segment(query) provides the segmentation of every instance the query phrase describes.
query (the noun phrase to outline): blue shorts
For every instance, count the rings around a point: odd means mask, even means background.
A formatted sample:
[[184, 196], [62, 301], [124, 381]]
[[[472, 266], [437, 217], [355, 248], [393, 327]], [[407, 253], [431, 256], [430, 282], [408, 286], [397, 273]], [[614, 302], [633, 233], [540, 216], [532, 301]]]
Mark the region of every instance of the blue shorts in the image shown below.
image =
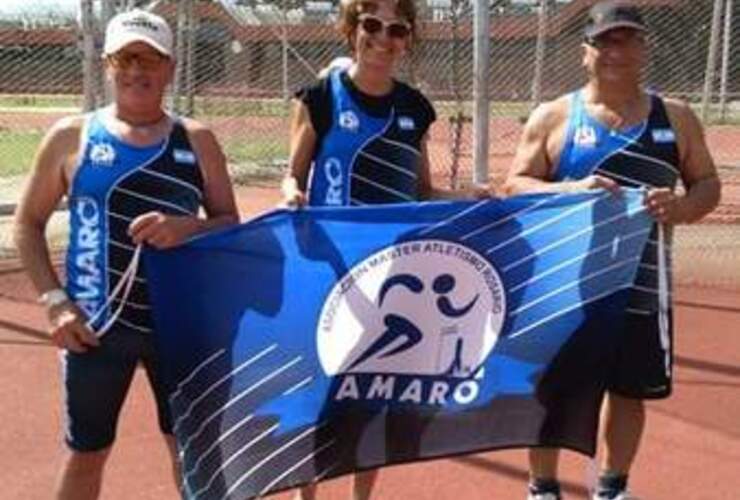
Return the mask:
[[666, 399], [672, 392], [673, 348], [673, 317], [672, 310], [668, 310], [667, 330], [661, 340], [660, 313], [627, 313], [625, 320], [625, 330], [617, 348], [615, 368], [610, 375], [608, 390], [624, 397], [636, 399]]
[[64, 384], [65, 437], [69, 448], [78, 451], [97, 451], [111, 446], [115, 438], [118, 418], [137, 366], [141, 362], [145, 369], [157, 403], [159, 426], [163, 433], [172, 434], [172, 428], [164, 385], [155, 355], [154, 339], [152, 334], [138, 332], [123, 328], [114, 328], [101, 338], [101, 345], [84, 353], [64, 352], [61, 358]]

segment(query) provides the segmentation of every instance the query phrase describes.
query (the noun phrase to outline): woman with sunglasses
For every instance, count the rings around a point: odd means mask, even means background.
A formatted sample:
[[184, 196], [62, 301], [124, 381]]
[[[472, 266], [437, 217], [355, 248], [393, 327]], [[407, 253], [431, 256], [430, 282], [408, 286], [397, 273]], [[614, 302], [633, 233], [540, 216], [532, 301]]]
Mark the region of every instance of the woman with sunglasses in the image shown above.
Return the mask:
[[417, 90], [394, 78], [396, 68], [409, 48], [414, 34], [416, 11], [412, 0], [342, 0], [337, 27], [347, 41], [352, 57], [350, 66], [334, 68], [316, 83], [299, 91], [296, 95], [291, 126], [290, 155], [290, 169], [282, 184], [284, 202], [290, 206], [335, 206], [407, 202], [439, 196], [432, 192], [426, 148], [427, 132], [436, 115], [431, 103]]
[[[436, 117], [432, 104], [417, 90], [394, 78], [396, 68], [409, 48], [415, 33], [416, 9], [413, 0], [342, 0], [337, 27], [346, 40], [352, 56], [350, 61], [334, 65], [313, 85], [299, 91], [294, 106], [291, 128], [289, 172], [282, 184], [284, 203], [289, 206], [339, 206], [411, 202], [430, 198], [463, 197], [466, 193], [455, 193], [432, 188], [426, 145], [429, 127]], [[361, 500], [369, 498], [377, 477], [376, 470], [354, 474], [352, 499]], [[314, 485], [300, 489], [296, 499], [307, 500], [315, 498], [316, 490]]]

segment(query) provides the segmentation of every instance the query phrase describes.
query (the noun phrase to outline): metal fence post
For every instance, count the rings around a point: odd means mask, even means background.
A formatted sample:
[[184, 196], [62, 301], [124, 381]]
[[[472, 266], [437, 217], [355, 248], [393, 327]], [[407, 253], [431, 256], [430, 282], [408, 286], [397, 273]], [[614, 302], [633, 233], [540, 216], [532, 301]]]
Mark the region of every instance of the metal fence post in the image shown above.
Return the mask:
[[[96, 84], [97, 99], [98, 105], [102, 105], [112, 101], [112, 89], [108, 83], [105, 73], [105, 65], [97, 53], [95, 56], [97, 81]], [[99, 34], [99, 46], [95, 49], [101, 49], [104, 42], [104, 34], [108, 23], [115, 13], [115, 9], [114, 0], [103, 0], [101, 7], [100, 29], [96, 32]], [[102, 50], [96, 50], [96, 52], [102, 53]]]
[[288, 52], [289, 48], [288, 37], [288, 21], [286, 1], [284, 0], [281, 4], [281, 28], [280, 32], [281, 50], [282, 85], [282, 93], [284, 101], [287, 102], [290, 100], [289, 84], [289, 56]]
[[722, 123], [725, 123], [727, 119], [727, 92], [730, 52], [732, 33], [731, 25], [733, 12], [733, 0], [726, 0], [722, 54], [722, 61], [720, 87], [720, 118]]
[[171, 101], [171, 106], [177, 113], [192, 116], [194, 111], [193, 58], [193, 38], [195, 34], [193, 27], [193, 5], [191, 0], [182, 0], [176, 3], [176, 43], [175, 52], [176, 66]]
[[197, 21], [194, 11], [194, 0], [184, 0], [186, 5], [186, 17], [187, 33], [185, 50], [186, 64], [185, 68], [186, 90], [186, 105], [185, 112], [186, 116], [194, 116], [195, 112], [195, 95], [196, 91], [195, 78], [195, 52], [197, 29]]
[[451, 0], [449, 21], [451, 26], [452, 45], [451, 50], [451, 62], [450, 87], [453, 93], [455, 106], [453, 114], [449, 116], [451, 145], [450, 152], [450, 189], [457, 189], [459, 182], [459, 169], [463, 138], [464, 124], [471, 119], [465, 113], [464, 99], [462, 88], [463, 79], [461, 72], [461, 60], [464, 53], [463, 40], [461, 40], [460, 25], [462, 13], [462, 0]]
[[287, 103], [290, 99], [289, 86], [289, 68], [287, 30], [287, 18], [284, 18], [281, 28], [281, 46], [282, 88], [283, 86], [282, 92], [283, 98]]
[[176, 6], [176, 36], [175, 59], [176, 65], [172, 88], [170, 106], [176, 113], [181, 113], [182, 109], [182, 90], [184, 78], [185, 52], [184, 48], [186, 33], [185, 5], [184, 2], [178, 2]]
[[716, 69], [716, 56], [719, 37], [720, 25], [722, 6], [722, 0], [715, 0], [713, 10], [710, 38], [707, 59], [702, 97], [701, 112], [701, 118], [702, 122], [706, 123], [708, 118], [709, 108]]
[[473, 183], [482, 185], [488, 183], [489, 115], [488, 77], [489, 57], [490, 19], [489, 1], [485, 0], [476, 0], [474, 6], [474, 32], [473, 85], [474, 115], [473, 122], [474, 128]]
[[542, 87], [543, 69], [547, 30], [548, 12], [549, 0], [539, 0], [538, 25], [535, 53], [534, 72], [532, 86], [531, 108], [534, 108], [542, 102]]
[[95, 84], [96, 80], [95, 71], [95, 31], [93, 5], [93, 0], [80, 0], [80, 24], [82, 35], [82, 42], [83, 60], [82, 64], [83, 78], [83, 111], [90, 111], [96, 107], [96, 101]]

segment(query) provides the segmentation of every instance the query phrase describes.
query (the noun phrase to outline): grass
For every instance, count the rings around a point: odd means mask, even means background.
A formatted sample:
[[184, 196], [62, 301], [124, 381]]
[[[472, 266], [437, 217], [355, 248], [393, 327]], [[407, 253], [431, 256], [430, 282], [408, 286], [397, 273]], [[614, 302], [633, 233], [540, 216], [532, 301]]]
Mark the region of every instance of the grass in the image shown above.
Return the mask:
[[253, 138], [246, 139], [242, 138], [236, 138], [223, 141], [223, 146], [227, 156], [231, 162], [239, 164], [246, 163], [274, 163], [277, 161], [285, 161], [288, 155], [288, 151], [287, 140], [281, 140], [267, 139], [257, 140]]
[[[195, 117], [206, 121], [211, 117], [273, 117], [284, 118], [290, 113], [290, 106], [281, 98], [250, 99], [221, 96], [195, 96]], [[25, 108], [43, 109], [48, 108], [82, 108], [82, 95], [46, 94], [0, 94], [0, 108], [12, 108], [20, 112]], [[527, 117], [531, 110], [531, 103], [527, 101], [491, 101], [489, 105], [491, 118], [508, 117], [518, 118]], [[460, 106], [454, 101], [435, 100], [434, 105], [439, 116], [443, 119], [456, 115], [460, 107], [465, 116], [473, 117], [473, 101], [463, 101]], [[720, 119], [718, 105], [714, 102], [710, 109], [708, 125], [740, 125], [740, 106], [732, 103], [728, 105], [727, 115], [724, 121]], [[700, 104], [692, 100], [691, 106], [699, 116]]]
[[45, 95], [23, 94], [0, 94], [0, 107], [5, 108], [81, 108], [82, 104], [82, 96], [72, 95]]
[[203, 98], [196, 97], [195, 102], [195, 111], [196, 117], [206, 119], [209, 117], [235, 116], [239, 117], [243, 116], [258, 117], [288, 117], [291, 107], [282, 100], [275, 99], [255, 100], [248, 100], [236, 98], [215, 97]]
[[21, 175], [27, 173], [31, 166], [32, 159], [36, 149], [43, 136], [43, 132], [22, 132], [0, 131], [0, 177], [9, 177]]
[[287, 141], [282, 141], [269, 139], [257, 140], [250, 138], [248, 139], [232, 139], [224, 141], [223, 147], [229, 161], [232, 180], [236, 183], [246, 183], [255, 179], [270, 180], [282, 176], [287, 162], [288, 152]]
[[[282, 171], [288, 155], [287, 140], [281, 141], [267, 138], [259, 139], [251, 138], [247, 140], [242, 138], [223, 141], [223, 147], [230, 164], [239, 176], [256, 176], [271, 177], [273, 171]], [[30, 168], [33, 156], [43, 136], [43, 132], [20, 132], [0, 131], [0, 178], [12, 177], [26, 174]]]
[[[271, 172], [283, 166], [287, 157], [287, 130], [277, 130], [269, 129], [261, 137], [222, 138], [222, 143], [230, 163], [242, 171], [257, 172]], [[280, 99], [242, 99], [230, 97], [195, 97], [196, 117], [206, 122], [215, 117], [285, 117], [289, 111], [284, 101]], [[25, 174], [30, 167], [33, 155], [42, 136], [40, 131], [30, 130], [21, 132], [6, 128], [0, 130], [0, 178]], [[73, 95], [22, 95], [0, 94], [0, 108], [16, 110], [54, 108], [80, 105], [81, 97]], [[521, 119], [529, 114], [529, 102], [492, 101], [490, 105], [491, 118], [507, 117]], [[439, 122], [446, 122], [457, 114], [460, 108], [467, 119], [473, 116], [472, 102], [464, 102], [461, 107], [450, 101], [435, 101]], [[740, 127], [740, 106], [729, 107], [724, 125]], [[709, 125], [720, 125], [718, 113], [712, 112], [709, 119]]]

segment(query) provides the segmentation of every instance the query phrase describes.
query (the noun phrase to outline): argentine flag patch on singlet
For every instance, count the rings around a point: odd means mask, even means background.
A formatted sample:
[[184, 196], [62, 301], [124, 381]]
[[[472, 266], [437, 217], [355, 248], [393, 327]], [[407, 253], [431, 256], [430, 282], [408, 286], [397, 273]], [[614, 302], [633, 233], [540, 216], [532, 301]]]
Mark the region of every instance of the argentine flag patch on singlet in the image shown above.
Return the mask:
[[412, 117], [406, 116], [399, 116], [397, 121], [398, 127], [402, 130], [415, 130], [416, 127], [415, 122]]
[[192, 151], [180, 149], [173, 149], [173, 157], [176, 163], [191, 165], [196, 165], [196, 159], [195, 155]]
[[652, 130], [652, 138], [655, 143], [675, 143], [675, 134], [673, 130], [668, 128], [657, 128]]

